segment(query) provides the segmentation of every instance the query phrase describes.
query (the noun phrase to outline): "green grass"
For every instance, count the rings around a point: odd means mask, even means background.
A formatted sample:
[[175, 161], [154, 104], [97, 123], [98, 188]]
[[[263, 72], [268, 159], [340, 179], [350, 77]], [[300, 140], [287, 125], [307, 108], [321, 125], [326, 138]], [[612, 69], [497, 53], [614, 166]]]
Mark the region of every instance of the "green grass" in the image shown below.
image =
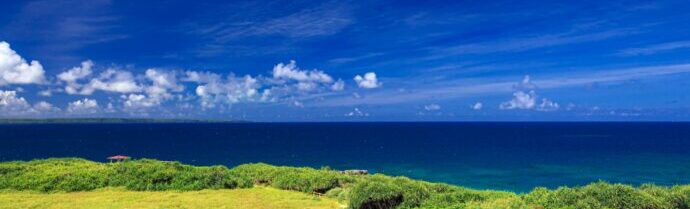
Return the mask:
[[216, 208], [241, 209], [273, 209], [277, 208], [294, 209], [337, 209], [343, 207], [337, 201], [329, 198], [321, 198], [298, 192], [288, 191], [265, 187], [256, 187], [248, 189], [231, 189], [188, 191], [131, 191], [121, 188], [109, 188], [85, 192], [53, 193], [44, 193], [32, 191], [0, 191], [0, 209], [112, 209], [116, 208], [147, 209], [190, 209], [197, 208], [201, 209]]
[[[254, 192], [257, 188], [281, 193], [270, 194], [257, 200], [266, 206], [283, 201], [289, 202], [302, 199], [286, 194], [299, 195], [319, 200], [322, 194], [324, 201], [337, 201], [352, 209], [391, 208], [501, 209], [662, 209], [690, 209], [690, 185], [680, 185], [672, 187], [645, 185], [638, 187], [627, 185], [598, 182], [580, 187], [563, 187], [553, 190], [537, 188], [526, 194], [487, 190], [477, 190], [451, 185], [414, 180], [404, 177], [394, 177], [377, 174], [358, 176], [342, 174], [327, 168], [322, 169], [275, 166], [264, 164], [246, 164], [231, 168], [220, 166], [207, 167], [186, 165], [176, 162], [168, 162], [144, 159], [115, 163], [100, 163], [74, 158], [8, 162], [0, 163], [0, 188], [18, 192], [4, 192], [0, 197], [0, 209], [6, 203], [16, 207], [8, 208], [32, 208], [17, 204], [44, 204], [48, 205], [70, 204], [74, 195], [79, 194], [107, 199], [105, 193], [120, 193], [124, 196], [150, 198], [168, 197], [175, 194], [191, 194], [179, 200], [172, 200], [176, 205], [148, 205], [141, 208], [179, 208], [183, 206], [190, 208], [223, 208], [223, 205], [203, 205], [204, 199], [215, 200], [198, 195], [204, 194], [230, 201], [235, 197], [214, 194], [216, 193], [240, 195], [245, 192]], [[133, 208], [128, 205], [129, 199], [114, 199], [106, 201], [94, 201], [94, 208]], [[294, 203], [310, 207], [309, 203]], [[121, 190], [106, 189], [115, 187]], [[226, 208], [243, 208], [238, 206]], [[13, 201], [19, 199], [27, 201]]]

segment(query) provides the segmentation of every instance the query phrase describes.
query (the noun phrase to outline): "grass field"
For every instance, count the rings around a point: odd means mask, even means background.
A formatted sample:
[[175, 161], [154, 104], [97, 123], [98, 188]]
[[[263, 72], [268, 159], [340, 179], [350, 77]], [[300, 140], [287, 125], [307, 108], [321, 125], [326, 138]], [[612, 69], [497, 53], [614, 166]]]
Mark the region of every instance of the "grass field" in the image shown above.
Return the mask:
[[131, 191], [121, 188], [109, 188], [83, 192], [57, 193], [44, 193], [29, 191], [0, 191], [0, 209], [112, 209], [175, 209], [191, 208], [245, 209], [272, 209], [276, 208], [295, 209], [337, 209], [346, 207], [332, 199], [293, 191], [280, 190], [268, 187], [256, 187], [248, 189], [232, 189], [189, 191], [184, 192], [172, 191], [162, 191], [158, 192], [148, 191], [143, 192], [137, 191]]

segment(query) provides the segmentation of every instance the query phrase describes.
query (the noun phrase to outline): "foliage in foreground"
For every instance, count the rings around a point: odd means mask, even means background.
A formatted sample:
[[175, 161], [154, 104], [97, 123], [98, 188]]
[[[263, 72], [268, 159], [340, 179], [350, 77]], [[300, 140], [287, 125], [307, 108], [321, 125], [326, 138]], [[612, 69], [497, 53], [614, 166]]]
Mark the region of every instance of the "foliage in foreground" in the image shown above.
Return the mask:
[[234, 189], [187, 191], [182, 192], [174, 191], [130, 191], [123, 188], [107, 188], [84, 192], [48, 193], [29, 191], [0, 191], [0, 209], [122, 209], [126, 208], [133, 209], [190, 209], [194, 208], [205, 209], [223, 208], [229, 209], [341, 209], [341, 203], [328, 198], [316, 198], [312, 195], [298, 192], [283, 190], [267, 187], [255, 187], [246, 189]]
[[275, 166], [264, 164], [244, 164], [231, 169], [223, 166], [203, 167], [184, 165], [177, 162], [167, 162], [152, 160], [136, 160], [119, 163], [100, 163], [79, 159], [52, 159], [23, 162], [19, 161], [0, 163], [0, 189], [29, 190], [45, 192], [62, 191], [85, 191], [108, 187], [124, 187], [130, 190], [140, 191], [222, 189], [244, 188], [259, 184], [281, 189], [325, 195], [343, 202], [349, 202], [349, 208], [356, 209], [393, 208], [436, 208], [459, 209], [465, 208], [548, 209], [683, 209], [690, 209], [690, 185], [670, 187], [647, 185], [635, 188], [627, 185], [599, 182], [580, 187], [563, 187], [553, 190], [538, 187], [529, 193], [519, 195], [514, 193], [488, 190], [474, 190], [451, 185], [412, 180], [405, 177], [392, 177], [378, 174], [372, 175], [355, 176], [343, 174], [327, 169], [302, 168]]

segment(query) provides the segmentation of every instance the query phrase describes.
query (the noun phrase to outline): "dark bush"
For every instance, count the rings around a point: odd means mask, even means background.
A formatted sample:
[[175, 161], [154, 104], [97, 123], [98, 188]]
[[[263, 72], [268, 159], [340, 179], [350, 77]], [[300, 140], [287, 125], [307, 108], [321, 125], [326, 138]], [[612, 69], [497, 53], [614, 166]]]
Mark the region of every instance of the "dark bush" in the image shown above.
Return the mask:
[[393, 209], [400, 205], [403, 201], [403, 190], [398, 186], [388, 183], [376, 181], [363, 181], [355, 184], [350, 193], [350, 203], [349, 207], [352, 209]]

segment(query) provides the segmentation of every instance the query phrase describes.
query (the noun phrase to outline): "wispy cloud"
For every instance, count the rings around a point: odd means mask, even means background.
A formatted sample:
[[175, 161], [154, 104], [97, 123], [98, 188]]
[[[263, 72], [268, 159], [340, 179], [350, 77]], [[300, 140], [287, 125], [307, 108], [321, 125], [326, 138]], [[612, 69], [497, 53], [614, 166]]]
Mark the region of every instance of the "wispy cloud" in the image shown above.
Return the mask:
[[676, 50], [690, 48], [690, 41], [679, 41], [675, 42], [671, 42], [651, 45], [646, 46], [637, 48], [631, 48], [625, 49], [620, 51], [617, 55], [626, 56], [648, 55]]
[[518, 52], [541, 48], [580, 43], [587, 42], [598, 41], [610, 38], [627, 35], [636, 31], [633, 29], [614, 29], [605, 31], [581, 34], [567, 33], [541, 35], [532, 37], [517, 38], [499, 41], [467, 44], [444, 48], [436, 49], [440, 52], [451, 54], [484, 54], [491, 53], [514, 52]]
[[[375, 105], [398, 104], [427, 101], [431, 99], [442, 99], [446, 100], [466, 97], [495, 94], [500, 93], [511, 93], [515, 88], [515, 83], [511, 81], [490, 81], [478, 79], [454, 79], [427, 85], [419, 85], [415, 88], [409, 88], [404, 91], [389, 88], [369, 93], [364, 97], [355, 99], [346, 95], [335, 95], [325, 100], [315, 102], [314, 105], [319, 106], [342, 106], [365, 105]], [[544, 75], [533, 81], [540, 89], [550, 89], [580, 86], [597, 83], [608, 83], [626, 81], [636, 79], [646, 79], [658, 76], [663, 76], [690, 73], [690, 64], [681, 64], [679, 65], [671, 65], [616, 69], [595, 72], [581, 73], [576, 72], [572, 73], [561, 73], [557, 75]], [[389, 81], [390, 86], [396, 85]], [[512, 78], [505, 78], [504, 80], [509, 80]]]
[[194, 34], [211, 37], [217, 42], [223, 43], [246, 37], [261, 36], [278, 35], [293, 38], [305, 38], [315, 36], [330, 35], [338, 32], [353, 22], [349, 14], [349, 10], [344, 5], [338, 4], [324, 4], [317, 7], [305, 9], [283, 16], [274, 17], [261, 21], [227, 21], [199, 27], [191, 31]]

